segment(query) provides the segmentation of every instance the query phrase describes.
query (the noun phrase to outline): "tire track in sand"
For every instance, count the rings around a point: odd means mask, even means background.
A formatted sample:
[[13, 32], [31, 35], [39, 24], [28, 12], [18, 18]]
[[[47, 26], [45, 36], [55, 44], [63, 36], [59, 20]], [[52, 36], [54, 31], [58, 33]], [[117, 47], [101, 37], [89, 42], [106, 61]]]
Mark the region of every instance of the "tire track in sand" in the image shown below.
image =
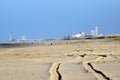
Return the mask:
[[[82, 64], [87, 71], [92, 73], [96, 78], [96, 79], [101, 80], [112, 80], [110, 78], [106, 76], [103, 72], [96, 69], [94, 67], [91, 63], [94, 63], [103, 59], [104, 59], [103, 55], [102, 57], [99, 57], [92, 61], [89, 61], [85, 60], [87, 61], [82, 61]], [[68, 61], [63, 61], [61, 62], [53, 62], [51, 67], [50, 68], [49, 72], [50, 74], [50, 80], [62, 80], [62, 76], [59, 71], [59, 68], [62, 62], [63, 63], [70, 62]], [[71, 60], [70, 61], [71, 63], [73, 61], [74, 63], [74, 60], [76, 60], [75, 61], [79, 59], [78, 57], [73, 60]]]
[[50, 80], [62, 80], [62, 77], [59, 71], [59, 69], [61, 62], [53, 62], [51, 67], [49, 71], [50, 75]]
[[104, 59], [104, 57], [98, 57], [98, 58], [92, 61], [83, 61], [82, 63], [86, 70], [90, 72], [99, 80], [112, 80], [110, 78], [105, 75], [102, 71], [95, 69], [93, 65], [90, 63], [94, 63], [102, 59]]

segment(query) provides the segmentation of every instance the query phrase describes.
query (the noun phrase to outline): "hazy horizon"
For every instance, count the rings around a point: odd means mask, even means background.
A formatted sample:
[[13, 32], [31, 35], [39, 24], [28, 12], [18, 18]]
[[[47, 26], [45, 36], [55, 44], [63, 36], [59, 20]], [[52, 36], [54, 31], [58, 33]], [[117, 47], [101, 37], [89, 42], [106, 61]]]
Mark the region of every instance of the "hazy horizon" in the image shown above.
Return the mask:
[[88, 34], [90, 34], [90, 32], [94, 27], [98, 26], [99, 28], [99, 33], [102, 34], [109, 34], [120, 33], [120, 0], [89, 0], [91, 1], [85, 0], [42, 0], [19, 0], [21, 1], [15, 0], [4, 0], [0, 1], [0, 41], [7, 41], [9, 36], [12, 31], [15, 39], [20, 39], [22, 35], [26, 35], [27, 39], [41, 39], [50, 38], [63, 37], [69, 35], [70, 35], [74, 32], [78, 33], [79, 32], [85, 32]]

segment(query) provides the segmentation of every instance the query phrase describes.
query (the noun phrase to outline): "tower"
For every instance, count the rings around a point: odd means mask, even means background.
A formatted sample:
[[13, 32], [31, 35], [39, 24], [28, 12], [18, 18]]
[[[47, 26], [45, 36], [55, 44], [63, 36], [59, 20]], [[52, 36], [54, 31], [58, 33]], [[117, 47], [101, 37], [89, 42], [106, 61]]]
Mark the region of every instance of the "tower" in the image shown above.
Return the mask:
[[92, 30], [91, 31], [91, 36], [98, 36], [99, 35], [99, 31], [97, 26]]
[[95, 36], [98, 36], [98, 27], [96, 25], [95, 30]]
[[11, 32], [9, 36], [9, 40], [7, 41], [13, 41], [13, 32]]
[[95, 32], [94, 34], [94, 30], [91, 30], [91, 36], [94, 36]]
[[23, 35], [21, 40], [26, 41], [26, 37], [27, 36]]
[[9, 39], [9, 41], [12, 41], [12, 36], [10, 34]]

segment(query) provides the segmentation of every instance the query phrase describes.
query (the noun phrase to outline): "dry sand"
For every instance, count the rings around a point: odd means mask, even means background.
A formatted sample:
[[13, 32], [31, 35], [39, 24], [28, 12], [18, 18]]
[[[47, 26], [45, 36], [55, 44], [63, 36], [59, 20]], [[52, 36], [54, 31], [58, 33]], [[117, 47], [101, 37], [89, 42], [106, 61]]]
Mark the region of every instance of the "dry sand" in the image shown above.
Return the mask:
[[11, 48], [0, 48], [0, 80], [119, 80], [120, 78], [120, 43], [118, 42], [79, 42], [75, 43], [69, 43], [56, 45], [36, 46], [21, 47]]

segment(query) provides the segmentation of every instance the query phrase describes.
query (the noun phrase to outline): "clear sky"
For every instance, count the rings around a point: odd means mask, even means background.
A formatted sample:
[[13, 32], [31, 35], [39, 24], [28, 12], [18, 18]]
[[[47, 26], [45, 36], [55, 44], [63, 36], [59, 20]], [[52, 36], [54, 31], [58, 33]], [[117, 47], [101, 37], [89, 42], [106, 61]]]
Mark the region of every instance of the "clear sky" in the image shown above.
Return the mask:
[[74, 32], [81, 32], [83, 31], [87, 33], [88, 34], [90, 34], [91, 29], [92, 29], [96, 26], [98, 26], [100, 31], [100, 33], [104, 34], [111, 33], [120, 33], [120, 0], [0, 0], [0, 41], [3, 41], [8, 40], [8, 37], [12, 31], [13, 33], [15, 38], [20, 38], [22, 34], [23, 35], [27, 35], [25, 36], [29, 39], [42, 39], [46, 38], [63, 37], [67, 35], [71, 35]]

